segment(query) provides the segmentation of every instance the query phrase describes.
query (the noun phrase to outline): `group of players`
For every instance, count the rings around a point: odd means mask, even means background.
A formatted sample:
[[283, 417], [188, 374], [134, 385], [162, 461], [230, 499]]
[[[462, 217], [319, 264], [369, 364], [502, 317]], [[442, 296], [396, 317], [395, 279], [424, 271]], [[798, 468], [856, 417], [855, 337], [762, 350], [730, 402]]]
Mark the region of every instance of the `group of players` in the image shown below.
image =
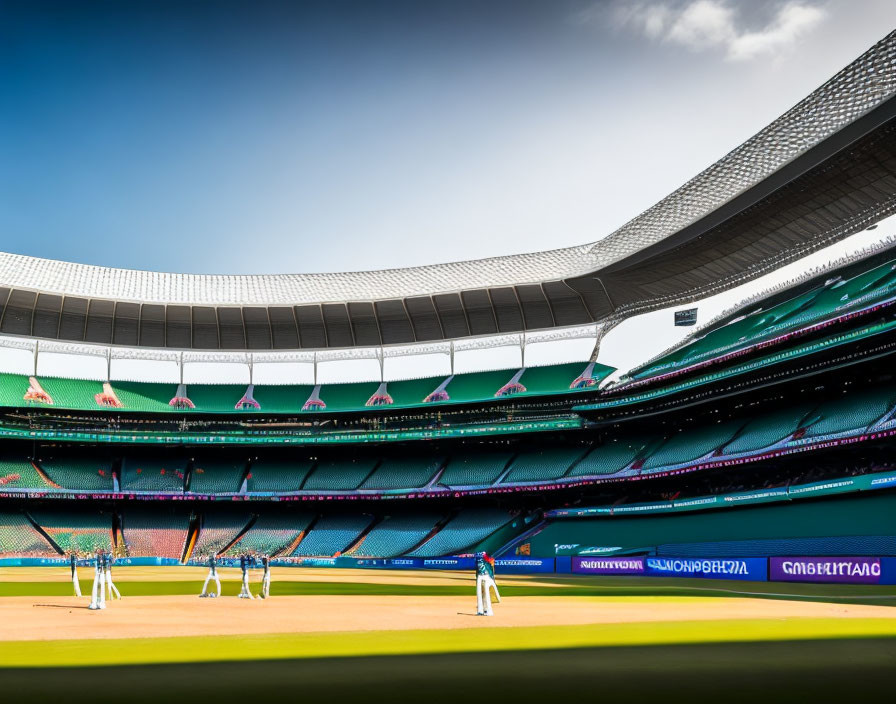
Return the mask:
[[[90, 604], [88, 608], [92, 610], [106, 609], [106, 592], [110, 600], [114, 597], [121, 600], [121, 595], [112, 579], [112, 570], [113, 556], [102, 549], [97, 549], [92, 561], [95, 570]], [[485, 552], [476, 553], [476, 575], [477, 615], [493, 616], [491, 593], [492, 589], [499, 604], [501, 600], [495, 580], [494, 559]], [[209, 571], [202, 588], [200, 598], [215, 598], [223, 592], [217, 569], [218, 565], [216, 556], [212, 553], [207, 559]], [[258, 566], [259, 558], [254, 555], [240, 555], [241, 583], [239, 598], [250, 599], [256, 598], [251, 592], [249, 585], [249, 570]], [[257, 597], [264, 599], [269, 598], [271, 579], [269, 556], [262, 556], [260, 560], [263, 571], [261, 590]], [[82, 597], [77, 568], [77, 558], [73, 553], [70, 557], [71, 574], [75, 595]], [[210, 582], [215, 582], [216, 591], [208, 591]]]
[[[112, 566], [113, 560], [112, 555], [101, 549], [97, 549], [92, 561], [94, 568], [94, 577], [91, 596], [91, 601], [88, 608], [92, 610], [106, 609], [107, 591], [110, 601], [113, 597], [120, 600], [121, 595], [112, 578]], [[71, 575], [75, 596], [82, 597], [77, 568], [77, 555], [71, 554], [70, 559]]]
[[[222, 589], [217, 570], [217, 557], [212, 553], [207, 560], [209, 571], [200, 594], [200, 598], [215, 597], [221, 594]], [[249, 570], [258, 566], [259, 558], [254, 555], [248, 554], [240, 555], [241, 581], [241, 589], [238, 598], [255, 599], [249, 587]], [[263, 569], [262, 588], [258, 596], [263, 599], [269, 598], [271, 581], [270, 568], [270, 561], [268, 556], [261, 556], [260, 561]], [[218, 591], [208, 592], [208, 586], [213, 580]]]

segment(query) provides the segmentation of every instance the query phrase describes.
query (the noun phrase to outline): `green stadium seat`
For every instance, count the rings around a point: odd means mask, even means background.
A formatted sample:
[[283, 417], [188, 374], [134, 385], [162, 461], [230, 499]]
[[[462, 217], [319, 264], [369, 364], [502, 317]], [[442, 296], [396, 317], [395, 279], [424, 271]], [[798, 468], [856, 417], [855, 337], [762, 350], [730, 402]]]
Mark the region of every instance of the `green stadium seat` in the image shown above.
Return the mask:
[[380, 490], [421, 488], [429, 483], [444, 463], [444, 457], [406, 457], [385, 459], [367, 479], [360, 485], [360, 489]]
[[388, 516], [375, 526], [351, 552], [351, 556], [362, 557], [387, 558], [396, 557], [409, 551], [422, 542], [434, 529], [441, 516], [434, 513], [415, 513], [406, 515]]
[[320, 461], [308, 477], [302, 487], [303, 490], [314, 491], [348, 491], [356, 489], [371, 473], [376, 465], [378, 460], [368, 457], [332, 459]]
[[450, 459], [438, 482], [442, 486], [454, 487], [459, 486], [474, 486], [491, 485], [503, 474], [513, 456], [510, 452], [480, 452], [482, 453], [459, 454]]
[[140, 454], [123, 458], [121, 466], [121, 490], [126, 492], [131, 491], [142, 491], [172, 493], [183, 493], [187, 467], [187, 458], [175, 458], [150, 454]]
[[42, 457], [37, 460], [37, 464], [49, 480], [63, 489], [81, 491], [111, 492], [114, 487], [113, 482], [112, 461], [107, 458], [94, 458], [60, 455], [56, 457]]
[[431, 538], [417, 548], [408, 553], [409, 556], [424, 557], [439, 557], [455, 554], [475, 546], [510, 521], [511, 516], [508, 512], [497, 509], [463, 509], [451, 519]]
[[351, 545], [372, 522], [373, 517], [365, 514], [332, 514], [320, 517], [293, 552], [292, 556], [319, 556], [330, 557], [338, 555], [348, 549]]
[[597, 476], [614, 474], [627, 468], [638, 459], [642, 457], [661, 442], [663, 438], [649, 437], [639, 437], [631, 438], [624, 437], [613, 439], [595, 447], [586, 455], [570, 470], [566, 476], [571, 477]]
[[131, 508], [122, 513], [122, 531], [128, 556], [132, 557], [141, 556], [161, 557], [180, 559], [184, 552], [190, 520], [186, 513], [179, 511], [166, 511], [163, 507], [153, 509], [149, 508]]
[[112, 551], [112, 517], [99, 512], [82, 510], [80, 511], [60, 509], [31, 511], [30, 515], [34, 520], [63, 552], [67, 554], [87, 555], [95, 553], [98, 548], [108, 552]]
[[585, 454], [587, 448], [579, 446], [570, 447], [548, 448], [522, 452], [514, 459], [506, 476], [501, 483], [503, 484], [554, 480], [566, 474], [574, 463]]
[[235, 509], [217, 508], [213, 510], [206, 511], [202, 518], [200, 530], [191, 554], [193, 558], [203, 558], [220, 553], [231, 544], [246, 527], [252, 517], [247, 510]]
[[732, 441], [725, 445], [722, 451], [724, 455], [734, 455], [747, 452], [753, 452], [761, 450], [784, 440], [793, 435], [809, 416], [815, 404], [798, 404], [798, 405], [770, 412], [761, 414], [749, 421]]
[[650, 472], [699, 460], [717, 450], [732, 438], [743, 425], [743, 421], [731, 421], [699, 427], [684, 429], [668, 438], [666, 442], [653, 452], [648, 455], [641, 466], [642, 473]]
[[190, 476], [189, 492], [193, 493], [206, 494], [229, 493], [239, 493], [246, 472], [247, 460], [236, 460], [232, 461], [220, 460], [209, 460], [200, 458], [194, 461]]
[[303, 533], [308, 527], [315, 516], [309, 513], [284, 513], [261, 513], [246, 533], [226, 552], [227, 556], [235, 557], [244, 554], [250, 553], [271, 556], [291, 552], [296, 546]]
[[57, 557], [58, 553], [34, 527], [24, 514], [7, 511], [0, 511], [0, 557]]
[[247, 492], [281, 492], [286, 493], [298, 491], [317, 461], [298, 457], [296, 460], [273, 460], [263, 459], [253, 460], [247, 478]]
[[51, 491], [55, 488], [46, 481], [37, 471], [31, 461], [25, 458], [9, 456], [4, 456], [0, 461], [0, 491], [15, 489], [23, 489], [39, 491]]
[[862, 431], [893, 409], [896, 398], [896, 388], [888, 385], [863, 391], [844, 394], [842, 398], [823, 403], [813, 413], [819, 418], [805, 429], [801, 439], [812, 439], [830, 435]]

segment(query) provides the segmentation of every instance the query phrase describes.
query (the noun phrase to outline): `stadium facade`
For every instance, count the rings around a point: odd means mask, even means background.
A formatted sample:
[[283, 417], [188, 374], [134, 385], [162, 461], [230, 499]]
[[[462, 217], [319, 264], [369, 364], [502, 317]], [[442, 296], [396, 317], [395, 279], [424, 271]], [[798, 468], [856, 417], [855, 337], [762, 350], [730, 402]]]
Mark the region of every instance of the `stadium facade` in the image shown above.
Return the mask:
[[[615, 370], [596, 361], [601, 336], [626, 316], [692, 301], [740, 285], [874, 225], [896, 212], [896, 34], [891, 34], [772, 124], [644, 213], [597, 243], [548, 252], [390, 271], [314, 275], [208, 276], [118, 270], [0, 254], [0, 346], [29, 355], [34, 365], [0, 374], [0, 558], [46, 560], [105, 547], [122, 557], [182, 561], [255, 552], [286, 560], [450, 560], [484, 547], [512, 559], [541, 559], [584, 571], [688, 568], [734, 557], [768, 560], [782, 555], [868, 557], [896, 556], [896, 472], [891, 453], [896, 427], [896, 389], [891, 356], [896, 348], [896, 256], [883, 245], [744, 304], [639, 368]], [[397, 357], [519, 343], [521, 362], [512, 368], [390, 380], [337, 384], [317, 383], [317, 361]], [[189, 362], [312, 362], [316, 376], [307, 383], [217, 384], [193, 384], [116, 378], [113, 359]], [[584, 337], [595, 341], [591, 358], [547, 366], [526, 366], [525, 343]], [[105, 379], [62, 378], [41, 373], [40, 355], [50, 352], [104, 358]]]

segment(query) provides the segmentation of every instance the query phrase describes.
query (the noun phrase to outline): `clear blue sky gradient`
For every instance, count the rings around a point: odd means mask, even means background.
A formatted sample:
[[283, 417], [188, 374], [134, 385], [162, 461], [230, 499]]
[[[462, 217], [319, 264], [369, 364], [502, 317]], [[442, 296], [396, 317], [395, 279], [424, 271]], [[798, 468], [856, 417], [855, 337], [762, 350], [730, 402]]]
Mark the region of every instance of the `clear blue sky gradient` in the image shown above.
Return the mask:
[[[884, 35], [895, 23], [892, 2], [824, 2], [825, 19], [797, 44], [750, 61], [730, 61], [717, 49], [698, 50], [651, 39], [611, 21], [611, 3], [582, 19], [591, 2], [208, 2], [0, 3], [0, 250], [95, 264], [172, 271], [239, 273], [352, 270], [421, 264], [580, 244], [601, 238], [747, 138]], [[745, 27], [762, 26], [780, 3], [759, 2], [738, 16]]]

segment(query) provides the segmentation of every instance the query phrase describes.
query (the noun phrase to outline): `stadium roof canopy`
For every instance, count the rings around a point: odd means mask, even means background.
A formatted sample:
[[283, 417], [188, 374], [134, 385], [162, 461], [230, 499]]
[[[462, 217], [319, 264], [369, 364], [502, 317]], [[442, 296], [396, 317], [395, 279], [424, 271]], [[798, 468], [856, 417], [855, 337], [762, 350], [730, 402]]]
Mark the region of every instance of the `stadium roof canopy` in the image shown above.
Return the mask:
[[545, 252], [420, 267], [349, 273], [226, 276], [161, 273], [107, 268], [0, 253], [0, 333], [109, 345], [206, 350], [279, 350], [380, 346], [586, 325], [690, 301], [739, 285], [861, 230], [896, 211], [896, 35], [895, 31], [778, 119], [651, 208], [596, 243]]

